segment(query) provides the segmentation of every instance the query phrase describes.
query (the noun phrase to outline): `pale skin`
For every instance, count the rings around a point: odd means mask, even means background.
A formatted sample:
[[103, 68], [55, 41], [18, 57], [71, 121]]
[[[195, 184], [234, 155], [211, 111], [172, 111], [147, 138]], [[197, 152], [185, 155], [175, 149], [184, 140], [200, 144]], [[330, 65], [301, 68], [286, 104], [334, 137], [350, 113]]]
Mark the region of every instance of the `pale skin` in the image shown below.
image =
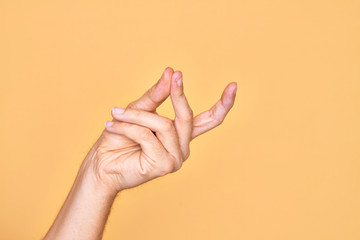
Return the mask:
[[[157, 83], [138, 99], [130, 103], [125, 109], [117, 107], [112, 108], [113, 120], [105, 122], [105, 129], [86, 156], [79, 170], [73, 185], [65, 201], [54, 222], [44, 238], [45, 240], [56, 239], [96, 240], [101, 239], [111, 207], [118, 193], [126, 189], [135, 187], [153, 179], [179, 170], [190, 154], [189, 144], [195, 138], [221, 124], [234, 104], [237, 86], [236, 82], [232, 82], [227, 85], [217, 103], [210, 109], [194, 117], [193, 112], [187, 101], [184, 91], [182, 73], [167, 67]], [[170, 95], [175, 114], [175, 120], [157, 114], [156, 110]]]

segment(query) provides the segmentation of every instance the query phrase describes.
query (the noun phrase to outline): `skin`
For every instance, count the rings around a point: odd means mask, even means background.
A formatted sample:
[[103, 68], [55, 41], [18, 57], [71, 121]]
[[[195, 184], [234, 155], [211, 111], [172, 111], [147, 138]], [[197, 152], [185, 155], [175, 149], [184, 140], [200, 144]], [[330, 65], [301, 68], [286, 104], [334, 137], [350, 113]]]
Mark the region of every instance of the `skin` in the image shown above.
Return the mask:
[[[79, 170], [73, 185], [62, 207], [44, 239], [65, 239], [90, 240], [101, 239], [111, 207], [118, 193], [126, 189], [140, 185], [150, 180], [179, 170], [184, 162], [190, 155], [189, 145], [191, 140], [221, 124], [233, 105], [235, 100], [237, 86], [236, 82], [229, 83], [224, 90], [220, 99], [212, 108], [194, 117], [193, 112], [187, 101], [183, 88], [182, 73], [167, 66], [158, 82], [142, 96], [128, 105], [125, 109], [116, 107], [112, 109], [113, 120], [105, 122], [105, 129], [86, 156]], [[156, 109], [170, 96], [175, 113], [175, 119], [171, 119], [158, 115]]]

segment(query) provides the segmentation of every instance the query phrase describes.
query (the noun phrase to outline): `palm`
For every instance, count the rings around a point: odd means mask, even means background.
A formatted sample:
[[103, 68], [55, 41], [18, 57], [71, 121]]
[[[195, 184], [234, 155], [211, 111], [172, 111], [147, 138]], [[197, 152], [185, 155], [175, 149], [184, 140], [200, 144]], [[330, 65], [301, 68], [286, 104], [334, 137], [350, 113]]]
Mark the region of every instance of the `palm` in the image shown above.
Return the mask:
[[[133, 187], [143, 183], [148, 180], [144, 174], [144, 166], [153, 166], [155, 165], [150, 165], [149, 160], [142, 150], [139, 144], [124, 136], [108, 132], [104, 130], [101, 137], [101, 142], [97, 152], [99, 161], [96, 166], [101, 166], [105, 175], [105, 179], [109, 179], [116, 189]], [[146, 171], [150, 171], [153, 169], [146, 169]]]

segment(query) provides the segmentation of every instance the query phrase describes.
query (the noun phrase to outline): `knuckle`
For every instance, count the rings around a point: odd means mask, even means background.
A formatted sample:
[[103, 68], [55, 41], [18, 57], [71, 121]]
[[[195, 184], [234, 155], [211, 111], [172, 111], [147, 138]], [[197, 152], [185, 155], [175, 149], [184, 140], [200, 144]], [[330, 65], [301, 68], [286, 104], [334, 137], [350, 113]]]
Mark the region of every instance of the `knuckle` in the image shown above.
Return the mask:
[[180, 156], [177, 158], [175, 158], [175, 157], [170, 160], [173, 162], [173, 167], [174, 165], [172, 172], [174, 172], [178, 171], [181, 167], [184, 160], [183, 156], [182, 155], [181, 153]]
[[177, 161], [174, 167], [173, 172], [175, 172], [179, 170], [181, 168], [184, 161], [183, 159], [179, 159], [181, 160]]
[[163, 121], [162, 126], [163, 131], [168, 131], [172, 130], [174, 126], [173, 125], [173, 121], [169, 119], [167, 119]]
[[190, 108], [189, 110], [185, 115], [184, 113], [183, 120], [187, 122], [192, 122], [193, 120], [193, 112]]
[[216, 117], [215, 120], [216, 124], [219, 125], [223, 122], [224, 118], [220, 117]]
[[127, 116], [131, 117], [136, 118], [140, 117], [140, 112], [139, 111], [134, 109], [130, 109], [129, 111], [128, 109]]
[[140, 128], [136, 129], [133, 129], [137, 131], [138, 135], [139, 138], [142, 139], [148, 139], [152, 134], [151, 130], [146, 128]]
[[216, 126], [222, 123], [223, 122], [223, 118], [220, 116], [216, 115], [216, 114], [215, 110], [211, 110], [209, 116], [210, 120], [216, 124]]
[[216, 120], [215, 113], [215, 112], [212, 108], [209, 112], [209, 118], [211, 121], [215, 121]]
[[174, 168], [175, 168], [174, 161], [165, 161], [163, 165], [161, 166], [160, 171], [160, 175], [163, 176], [169, 173], [173, 172]]

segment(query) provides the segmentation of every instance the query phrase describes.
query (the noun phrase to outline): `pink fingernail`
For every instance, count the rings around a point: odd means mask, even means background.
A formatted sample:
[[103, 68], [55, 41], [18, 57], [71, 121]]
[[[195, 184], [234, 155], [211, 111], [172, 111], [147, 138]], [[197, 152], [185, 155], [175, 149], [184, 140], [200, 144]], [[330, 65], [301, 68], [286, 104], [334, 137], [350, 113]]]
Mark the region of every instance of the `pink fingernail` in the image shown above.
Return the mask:
[[106, 121], [105, 123], [105, 127], [110, 127], [115, 123], [111, 121], [110, 121]]
[[113, 114], [121, 114], [126, 110], [124, 108], [114, 107], [112, 109]]
[[177, 80], [177, 85], [180, 86], [182, 85], [182, 78], [181, 78]]

